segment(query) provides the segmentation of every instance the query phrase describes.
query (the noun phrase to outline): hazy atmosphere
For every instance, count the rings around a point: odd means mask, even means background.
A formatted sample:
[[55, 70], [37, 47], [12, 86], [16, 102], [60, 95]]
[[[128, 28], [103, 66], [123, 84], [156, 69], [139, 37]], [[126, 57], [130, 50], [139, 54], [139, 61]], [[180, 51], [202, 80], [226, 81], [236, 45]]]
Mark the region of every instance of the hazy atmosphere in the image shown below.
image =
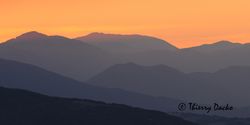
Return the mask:
[[244, 0], [105, 0], [0, 0], [0, 125], [250, 125], [250, 96], [249, 92], [250, 84], [250, 60], [249, 56], [250, 50], [250, 0]]

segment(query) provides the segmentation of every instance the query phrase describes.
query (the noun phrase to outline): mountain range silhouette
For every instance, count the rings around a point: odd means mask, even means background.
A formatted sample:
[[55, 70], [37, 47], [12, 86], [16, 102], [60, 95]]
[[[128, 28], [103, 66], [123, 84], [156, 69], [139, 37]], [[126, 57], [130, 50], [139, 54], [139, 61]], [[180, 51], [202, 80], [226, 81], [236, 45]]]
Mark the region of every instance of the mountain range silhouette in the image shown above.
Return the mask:
[[250, 52], [250, 48], [249, 44], [244, 44], [232, 43], [228, 41], [221, 41], [215, 44], [205, 45], [183, 49], [179, 49], [168, 43], [167, 42], [157, 38], [139, 35], [118, 35], [98, 33], [93, 33], [86, 36], [77, 38], [77, 40], [59, 36], [49, 36], [34, 31], [23, 34], [16, 38], [12, 39], [0, 44], [0, 58], [10, 59], [35, 65], [46, 69], [81, 81], [85, 81], [99, 73], [105, 69], [115, 64], [133, 62], [142, 65], [157, 65], [162, 64], [170, 66], [184, 72], [214, 72], [220, 69], [236, 65], [250, 65], [250, 59], [248, 59], [248, 53]]
[[[99, 100], [101, 101], [124, 104], [143, 108], [163, 111], [167, 112], [176, 110], [178, 103], [184, 101], [196, 101], [204, 103], [217, 101], [216, 102], [228, 103], [247, 108], [250, 106], [248, 93], [250, 70], [250, 60], [248, 55], [250, 51], [250, 44], [243, 44], [226, 41], [220, 41], [216, 43], [181, 49], [178, 48], [163, 40], [153, 37], [141, 35], [124, 35], [97, 33], [92, 33], [88, 35], [72, 39], [61, 36], [51, 36], [34, 31], [23, 34], [17, 37], [0, 44], [0, 86], [24, 89], [52, 96]], [[244, 110], [248, 115], [250, 111]]]

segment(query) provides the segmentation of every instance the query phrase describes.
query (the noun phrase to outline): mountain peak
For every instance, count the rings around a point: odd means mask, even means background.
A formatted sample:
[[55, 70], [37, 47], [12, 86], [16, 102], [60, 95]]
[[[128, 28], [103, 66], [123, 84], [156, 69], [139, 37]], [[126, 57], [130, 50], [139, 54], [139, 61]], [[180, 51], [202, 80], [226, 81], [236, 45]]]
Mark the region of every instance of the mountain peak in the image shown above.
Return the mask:
[[153, 37], [145, 35], [135, 34], [114, 34], [99, 32], [94, 32], [92, 33], [86, 35], [86, 36], [75, 38], [79, 40], [87, 39], [89, 40], [91, 38], [95, 39], [96, 38], [103, 38], [102, 42], [106, 42], [106, 40], [110, 41], [111, 40], [115, 40], [113, 39], [117, 40], [118, 39], [123, 41], [124, 43], [124, 39], [133, 39], [137, 38], [138, 40], [138, 38], [151, 39], [163, 41], [164, 40], [162, 40], [158, 38]]
[[85, 36], [77, 38], [75, 39], [79, 39], [88, 38], [86, 39], [91, 38], [95, 38], [93, 39], [98, 38], [99, 38], [108, 39], [106, 38], [111, 39], [109, 38], [113, 39], [119, 37], [123, 37], [134, 36], [132, 35], [126, 35], [116, 34], [112, 34], [100, 32], [95, 32], [88, 34]]
[[226, 45], [227, 43], [227, 45], [231, 44], [235, 44], [233, 42], [225, 40], [220, 40], [222, 41], [219, 41], [213, 44], [220, 45]]
[[140, 52], [164, 50], [175, 51], [177, 50], [177, 48], [164, 40], [157, 38], [149, 36], [136, 34], [110, 34], [95, 32], [85, 36], [76, 38], [78, 40], [94, 45], [114, 53], [136, 53]]
[[35, 39], [47, 37], [47, 35], [40, 33], [36, 31], [30, 31], [32, 32], [28, 32], [21, 35], [17, 37], [16, 38], [16, 39], [27, 40]]
[[110, 68], [115, 68], [113, 67], [118, 68], [120, 69], [121, 68], [124, 69], [122, 68], [126, 69], [130, 68], [131, 69], [141, 69], [145, 67], [132, 62], [128, 62], [128, 63], [117, 64]]
[[115, 34], [111, 34], [100, 32], [94, 32], [90, 33], [84, 36], [76, 38], [77, 39], [87, 38], [85, 37], [89, 38], [90, 36], [90, 38], [94, 37], [92, 38], [101, 37], [114, 36], [115, 36]]
[[241, 43], [233, 42], [225, 40], [222, 40], [217, 42], [209, 44], [205, 44], [198, 46], [189, 48], [187, 49], [191, 49], [199, 52], [205, 53], [203, 52], [208, 53], [222, 51], [233, 49], [240, 47], [241, 47], [242, 44]]
[[99, 32], [94, 32], [87, 35], [88, 36], [92, 36], [105, 35], [105, 33]]

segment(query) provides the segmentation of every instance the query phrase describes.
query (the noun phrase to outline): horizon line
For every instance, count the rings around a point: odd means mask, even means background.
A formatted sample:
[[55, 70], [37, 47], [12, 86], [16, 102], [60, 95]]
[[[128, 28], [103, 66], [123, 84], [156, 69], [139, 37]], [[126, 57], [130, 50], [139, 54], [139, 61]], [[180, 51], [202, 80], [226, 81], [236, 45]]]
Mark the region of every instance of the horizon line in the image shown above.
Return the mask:
[[96, 31], [96, 32], [83, 33], [83, 35], [79, 36], [70, 37], [68, 36], [57, 34], [50, 34], [34, 30], [29, 31], [20, 33], [18, 34], [20, 35], [17, 35], [11, 38], [7, 38], [6, 40], [2, 41], [0, 41], [0, 44], [7, 42], [12, 39], [18, 38], [17, 37], [25, 34], [28, 33], [34, 32], [42, 34], [49, 36], [60, 36], [70, 39], [76, 39], [82, 37], [88, 36], [88, 35], [96, 33], [98, 34], [111, 35], [115, 35], [128, 36], [135, 35], [147, 37], [150, 37], [158, 39], [165, 41], [165, 42], [170, 44], [178, 49], [184, 49], [196, 47], [207, 45], [210, 45], [225, 41], [228, 42], [235, 44], [242, 44], [242, 45], [250, 43], [250, 42], [237, 42], [229, 40], [223, 39], [225, 40], [218, 40], [214, 42], [204, 43], [203, 43], [196, 45], [184, 47], [179, 47], [172, 42], [170, 42], [167, 40], [166, 40], [163, 38], [152, 35], [143, 34], [137, 33], [116, 33], [100, 32]]

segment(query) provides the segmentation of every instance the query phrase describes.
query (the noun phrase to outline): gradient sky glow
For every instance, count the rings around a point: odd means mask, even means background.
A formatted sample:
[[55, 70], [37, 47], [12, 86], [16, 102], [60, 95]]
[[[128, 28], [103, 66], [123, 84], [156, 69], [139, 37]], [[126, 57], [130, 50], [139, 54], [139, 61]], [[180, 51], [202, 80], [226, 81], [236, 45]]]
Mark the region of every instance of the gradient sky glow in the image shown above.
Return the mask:
[[220, 40], [229, 40], [237, 42], [250, 42], [250, 0], [0, 0], [0, 41], [4, 42], [8, 39], [29, 31], [37, 31], [52, 35], [58, 34], [73, 38], [79, 36], [85, 35], [91, 32], [117, 33], [120, 34], [141, 34], [159, 37], [179, 47], [186, 47], [208, 43], [213, 43]]

